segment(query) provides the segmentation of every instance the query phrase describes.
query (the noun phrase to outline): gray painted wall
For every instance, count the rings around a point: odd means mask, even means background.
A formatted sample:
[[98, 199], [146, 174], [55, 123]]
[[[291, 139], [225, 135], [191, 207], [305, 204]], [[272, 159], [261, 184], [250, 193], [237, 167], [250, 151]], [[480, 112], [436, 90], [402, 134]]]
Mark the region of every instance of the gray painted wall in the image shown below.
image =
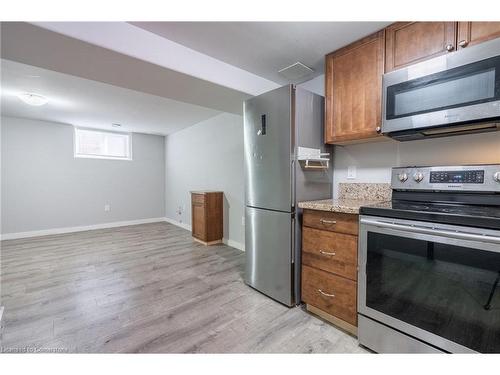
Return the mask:
[[324, 96], [325, 94], [325, 78], [324, 74], [322, 74], [308, 81], [302, 83], [297, 86], [299, 86], [303, 88], [319, 95]]
[[166, 217], [190, 228], [191, 222], [191, 213], [190, 190], [220, 190], [224, 192], [224, 238], [229, 241], [230, 245], [240, 248], [244, 247], [244, 226], [241, 221], [244, 216], [244, 165], [243, 142], [243, 116], [224, 113], [178, 132], [169, 135], [165, 138], [166, 166]]
[[[164, 217], [165, 197], [165, 176], [164, 137], [134, 133], [132, 138], [133, 146], [133, 161], [73, 158], [73, 127], [64, 124], [5, 117], [1, 117], [1, 133], [1, 200], [2, 234], [59, 228], [92, 225], [112, 222]], [[104, 204], [110, 204], [111, 209], [108, 213], [104, 211]]]

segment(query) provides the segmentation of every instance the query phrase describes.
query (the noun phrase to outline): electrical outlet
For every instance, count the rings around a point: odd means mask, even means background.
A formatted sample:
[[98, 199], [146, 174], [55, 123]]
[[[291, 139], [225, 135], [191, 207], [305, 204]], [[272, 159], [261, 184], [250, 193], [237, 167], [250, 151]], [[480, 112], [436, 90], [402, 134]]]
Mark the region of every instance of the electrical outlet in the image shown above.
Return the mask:
[[110, 210], [110, 204], [105, 204], [104, 206], [104, 210], [105, 212], [109, 212]]
[[347, 179], [356, 179], [357, 175], [357, 170], [356, 166], [348, 166], [347, 175]]
[[244, 226], [245, 226], [245, 216], [242, 216], [241, 219], [241, 225]]

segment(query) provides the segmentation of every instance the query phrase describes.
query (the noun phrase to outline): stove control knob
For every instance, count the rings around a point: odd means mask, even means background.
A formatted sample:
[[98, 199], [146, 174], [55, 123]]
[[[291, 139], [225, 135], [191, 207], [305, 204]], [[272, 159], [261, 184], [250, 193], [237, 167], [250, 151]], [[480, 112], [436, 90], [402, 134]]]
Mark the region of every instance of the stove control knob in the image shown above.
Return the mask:
[[500, 183], [500, 171], [498, 172], [496, 172], [493, 177], [496, 182]]
[[408, 178], [408, 177], [407, 173], [400, 173], [399, 175], [398, 173], [398, 178], [400, 182], [404, 183]]
[[415, 173], [413, 177], [415, 181], [419, 183], [420, 182], [424, 179], [424, 177], [423, 173], [419, 172]]

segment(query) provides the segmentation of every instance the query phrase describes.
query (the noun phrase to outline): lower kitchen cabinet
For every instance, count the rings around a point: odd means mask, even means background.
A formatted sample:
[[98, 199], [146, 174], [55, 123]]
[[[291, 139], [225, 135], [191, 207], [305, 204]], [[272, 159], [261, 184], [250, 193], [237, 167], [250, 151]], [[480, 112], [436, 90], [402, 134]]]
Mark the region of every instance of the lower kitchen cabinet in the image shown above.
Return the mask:
[[223, 192], [203, 191], [197, 191], [195, 192], [191, 192], [192, 212], [192, 233], [193, 239], [206, 245], [221, 243], [223, 236]]
[[355, 335], [357, 334], [357, 251], [358, 215], [312, 210], [304, 210], [303, 219], [302, 242], [302, 299], [309, 311]]

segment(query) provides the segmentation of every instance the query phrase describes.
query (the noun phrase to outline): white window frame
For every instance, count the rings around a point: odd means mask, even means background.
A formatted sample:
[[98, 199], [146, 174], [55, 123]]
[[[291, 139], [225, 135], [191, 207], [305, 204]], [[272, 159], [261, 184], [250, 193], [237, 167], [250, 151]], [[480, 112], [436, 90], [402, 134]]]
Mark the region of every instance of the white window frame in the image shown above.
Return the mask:
[[[94, 128], [89, 128], [79, 127], [75, 126], [73, 134], [73, 144], [74, 158], [100, 159], [132, 161], [132, 133], [128, 132], [121, 132], [111, 131]], [[104, 155], [82, 154], [77, 153], [77, 134], [79, 130], [87, 131], [91, 131], [103, 133], [109, 133], [113, 134], [126, 135], [128, 138], [128, 157], [121, 157]]]

